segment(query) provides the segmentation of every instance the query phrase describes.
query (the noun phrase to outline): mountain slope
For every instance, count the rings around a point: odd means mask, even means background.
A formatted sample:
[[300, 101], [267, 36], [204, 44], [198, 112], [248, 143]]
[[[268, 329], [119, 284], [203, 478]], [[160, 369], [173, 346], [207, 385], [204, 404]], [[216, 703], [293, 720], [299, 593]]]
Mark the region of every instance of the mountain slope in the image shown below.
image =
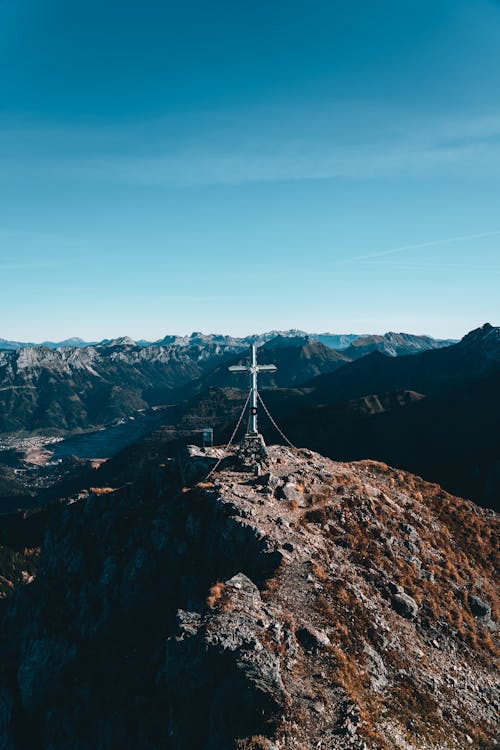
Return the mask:
[[389, 332], [383, 335], [376, 335], [362, 336], [357, 338], [344, 350], [344, 354], [349, 358], [353, 360], [365, 356], [371, 352], [378, 351], [393, 357], [403, 355], [416, 354], [424, 351], [446, 347], [456, 343], [454, 340], [438, 340], [428, 336], [421, 336], [411, 334]]
[[99, 342], [88, 342], [78, 337], [73, 337], [59, 342], [45, 341], [39, 344], [25, 342], [11, 341], [1, 338], [0, 339], [0, 350], [16, 350], [25, 347], [36, 347], [55, 349], [62, 347], [84, 347], [96, 345]]
[[[330, 373], [349, 362], [343, 353], [336, 351], [306, 337], [276, 337], [258, 349], [258, 364], [275, 364], [278, 370], [273, 373], [264, 373], [261, 377], [261, 387], [266, 388], [290, 388], [298, 386], [323, 373]], [[184, 395], [190, 396], [211, 388], [239, 388], [246, 389], [248, 381], [248, 373], [235, 374], [228, 371], [228, 366], [238, 364], [248, 365], [249, 352], [245, 350], [230, 361], [226, 361], [212, 370], [198, 380], [188, 384]]]
[[118, 747], [176, 750], [311, 750], [318, 748], [416, 750], [475, 747], [490, 750], [495, 736], [495, 705], [500, 699], [493, 664], [495, 628], [498, 621], [498, 592], [494, 582], [497, 518], [419, 479], [376, 462], [342, 465], [310, 452], [273, 447], [259, 477], [231, 454], [208, 482], [196, 483], [223, 453], [217, 448], [204, 455], [192, 449], [177, 465], [158, 466], [138, 482], [112, 493], [96, 492], [67, 506], [50, 523], [43, 545], [36, 581], [23, 586], [0, 609], [0, 690], [1, 702], [0, 745], [16, 750], [31, 747], [44, 749], [114, 750]]
[[416, 473], [482, 505], [500, 509], [500, 460], [497, 436], [500, 417], [500, 374], [480, 379], [464, 388], [450, 393], [427, 397], [413, 392], [403, 391], [366, 396], [349, 401], [328, 404], [304, 405], [304, 399], [295, 399], [294, 406], [290, 401], [288, 411], [280, 415], [283, 429], [298, 444], [308, 446], [338, 460], [356, 460], [371, 457]]
[[391, 357], [376, 351], [331, 374], [322, 375], [307, 384], [314, 389], [316, 401], [342, 401], [376, 393], [386, 393], [391, 391], [410, 390], [429, 395], [452, 390], [464, 386], [475, 379], [500, 370], [500, 329], [488, 324], [467, 334], [459, 343], [455, 345], [410, 356]]
[[194, 345], [186, 347], [170, 346], [140, 347], [127, 338], [92, 347], [63, 348], [55, 350], [40, 348], [23, 348], [10, 352], [0, 351], [0, 432], [50, 430], [61, 432], [88, 428], [102, 425], [168, 398], [168, 394], [176, 387], [198, 377], [234, 351], [234, 347], [217, 344]]

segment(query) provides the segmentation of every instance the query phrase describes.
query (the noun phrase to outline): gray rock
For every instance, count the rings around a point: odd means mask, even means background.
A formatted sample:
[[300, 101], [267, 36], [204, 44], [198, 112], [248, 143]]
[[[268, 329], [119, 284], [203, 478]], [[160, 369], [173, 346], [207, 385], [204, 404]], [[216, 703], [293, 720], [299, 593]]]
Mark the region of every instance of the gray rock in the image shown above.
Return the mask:
[[405, 523], [404, 522], [400, 524], [401, 531], [408, 536], [409, 539], [413, 542], [414, 542], [418, 539], [418, 535], [415, 529], [411, 524]]
[[418, 606], [414, 599], [405, 593], [395, 593], [392, 598], [392, 607], [398, 614], [408, 619], [412, 619], [416, 617], [418, 613]]
[[246, 597], [253, 602], [251, 603], [260, 602], [260, 593], [258, 588], [251, 579], [244, 574], [240, 572], [225, 582], [226, 586], [228, 586], [238, 590], [240, 598]]
[[177, 458], [177, 462], [181, 477], [184, 484], [192, 484], [205, 478], [208, 474], [215, 466], [219, 460], [217, 456], [209, 455], [202, 449], [197, 446], [191, 445], [187, 445]]
[[179, 629], [183, 634], [194, 635], [197, 633], [201, 623], [201, 617], [199, 613], [178, 609], [176, 618]]
[[489, 617], [491, 613], [491, 609], [489, 605], [482, 600], [476, 595], [468, 594], [468, 600], [469, 606], [473, 615], [478, 618], [484, 618]]
[[259, 484], [269, 487], [274, 490], [281, 484], [282, 484], [282, 480], [271, 472], [266, 472], [260, 476], [259, 480]]
[[296, 638], [306, 651], [315, 651], [327, 648], [330, 644], [330, 640], [324, 631], [318, 630], [307, 624], [296, 630]]
[[387, 684], [387, 670], [381, 656], [368, 642], [365, 646], [364, 650], [366, 657], [366, 669], [372, 683], [373, 688], [378, 692], [382, 692]]
[[305, 507], [306, 503], [303, 495], [298, 489], [296, 484], [292, 482], [287, 482], [280, 490], [280, 496], [287, 500], [291, 503], [295, 502], [301, 507]]
[[398, 594], [405, 594], [404, 590], [402, 586], [391, 581], [390, 580], [387, 584], [388, 591], [393, 595]]
[[315, 701], [313, 704], [313, 709], [316, 713], [321, 714], [325, 713], [325, 708], [324, 704], [320, 701]]

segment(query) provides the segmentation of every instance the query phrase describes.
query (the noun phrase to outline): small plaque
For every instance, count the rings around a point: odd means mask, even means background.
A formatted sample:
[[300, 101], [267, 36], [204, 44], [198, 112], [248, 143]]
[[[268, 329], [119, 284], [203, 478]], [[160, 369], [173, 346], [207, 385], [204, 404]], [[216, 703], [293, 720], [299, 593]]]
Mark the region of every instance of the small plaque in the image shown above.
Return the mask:
[[202, 431], [202, 436], [203, 446], [204, 448], [209, 447], [213, 447], [213, 428], [204, 428]]

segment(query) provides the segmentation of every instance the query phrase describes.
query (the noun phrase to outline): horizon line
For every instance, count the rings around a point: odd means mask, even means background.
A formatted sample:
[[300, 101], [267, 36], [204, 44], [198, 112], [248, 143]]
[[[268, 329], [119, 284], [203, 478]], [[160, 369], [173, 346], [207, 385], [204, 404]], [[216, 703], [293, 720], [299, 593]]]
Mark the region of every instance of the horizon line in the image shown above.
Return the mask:
[[[135, 343], [142, 342], [149, 344], [158, 344], [165, 338], [189, 339], [196, 336], [209, 337], [222, 337], [243, 340], [256, 336], [264, 336], [270, 334], [286, 334], [295, 333], [296, 337], [305, 336], [347, 336], [360, 338], [366, 336], [384, 336], [390, 334], [418, 336], [431, 338], [438, 341], [460, 341], [454, 336], [438, 336], [423, 332], [416, 332], [408, 330], [386, 330], [382, 333], [377, 331], [358, 333], [353, 332], [315, 331], [308, 331], [303, 329], [293, 328], [286, 329], [270, 329], [259, 332], [253, 332], [241, 335], [221, 332], [204, 333], [203, 331], [195, 330], [185, 334], [167, 333], [157, 338], [133, 337], [126, 334], [114, 336], [105, 336], [101, 338], [90, 337], [84, 338], [80, 336], [70, 336], [47, 338], [39, 341], [0, 337], [0, 342], [16, 344], [23, 346], [43, 346], [47, 344], [62, 344], [68, 341], [78, 341], [87, 346], [97, 345], [122, 339], [129, 339]], [[496, 326], [486, 321], [481, 325], [467, 329], [461, 338], [472, 331], [477, 330], [487, 325]]]

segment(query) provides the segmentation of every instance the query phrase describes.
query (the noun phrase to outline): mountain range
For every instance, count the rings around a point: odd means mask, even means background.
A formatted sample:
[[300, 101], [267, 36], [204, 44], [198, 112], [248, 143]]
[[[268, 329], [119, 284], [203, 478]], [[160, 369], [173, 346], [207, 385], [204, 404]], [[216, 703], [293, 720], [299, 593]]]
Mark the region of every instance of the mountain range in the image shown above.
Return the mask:
[[[380, 344], [393, 347], [390, 354], [377, 350], [358, 357], [367, 342], [338, 351], [308, 336], [275, 336], [259, 347], [259, 362], [277, 364], [277, 372], [261, 375], [261, 396], [293, 444], [307, 446], [339, 460], [379, 459], [443, 484], [448, 490], [492, 507], [497, 502], [500, 485], [500, 457], [498, 453], [497, 426], [500, 415], [500, 330], [488, 324], [466, 335], [459, 343], [406, 355], [396, 353], [406, 340], [404, 336], [388, 334]], [[194, 334], [190, 342], [143, 347], [126, 338], [93, 346], [50, 349], [36, 347], [0, 352], [0, 435], [68, 435], [104, 426], [146, 410], [161, 407], [150, 427], [163, 425], [157, 451], [170, 456], [185, 440], [197, 440], [201, 427], [213, 426], [218, 443], [228, 440], [246, 398], [247, 376], [230, 373], [227, 366], [248, 361], [248, 344]], [[3, 497], [21, 497], [22, 464], [1, 458], [9, 454], [0, 452], [0, 481]], [[267, 440], [276, 440], [277, 434], [264, 413], [260, 415], [260, 427]], [[96, 456], [107, 458], [114, 454], [100, 444]], [[141, 439], [140, 431], [131, 432], [131, 441]]]
[[[261, 376], [261, 393], [268, 407], [294, 445], [307, 446], [339, 460], [379, 459], [441, 483], [449, 490], [495, 508], [500, 492], [500, 456], [498, 448], [497, 427], [500, 416], [500, 329], [487, 324], [465, 336], [459, 343], [443, 349], [397, 358], [376, 352], [354, 362], [342, 362], [345, 352], [335, 352], [339, 359], [325, 358], [325, 351], [319, 343], [295, 339], [271, 341], [258, 352], [261, 362], [277, 362], [279, 371]], [[163, 440], [174, 441], [209, 424], [215, 428], [217, 442], [223, 443], [229, 438], [245, 399], [246, 376], [228, 373], [226, 365], [218, 366], [179, 391], [185, 397], [169, 415]], [[267, 441], [280, 437], [263, 413], [259, 425]], [[307, 377], [322, 364], [329, 369], [328, 373]], [[235, 356], [231, 364], [242, 361], [242, 356]], [[159, 449], [168, 453], [168, 445]]]
[[181, 346], [220, 344], [225, 346], [246, 347], [253, 343], [260, 345], [277, 337], [300, 338], [307, 337], [320, 342], [333, 349], [342, 350], [357, 342], [360, 352], [366, 353], [377, 349], [393, 355], [412, 353], [432, 348], [437, 348], [451, 344], [454, 340], [440, 340], [428, 336], [389, 332], [383, 335], [359, 335], [355, 334], [309, 333], [295, 329], [284, 331], [271, 331], [239, 338], [221, 334], [205, 334], [198, 332], [183, 336], [167, 335], [155, 342], [142, 339], [135, 341], [127, 336], [116, 339], [105, 339], [99, 342], [95, 341], [88, 342], [78, 337], [70, 338], [59, 342], [45, 341], [41, 343], [18, 342], [0, 338], [0, 350], [15, 350], [27, 347], [39, 347], [53, 349], [72, 347], [93, 347], [97, 345], [113, 345], [122, 342], [141, 347], [174, 345]]
[[451, 491], [491, 506], [498, 506], [500, 491], [500, 456], [497, 425], [500, 418], [500, 329], [487, 325], [470, 333], [459, 343], [447, 348], [406, 357], [391, 358], [378, 353], [371, 354], [332, 373], [322, 375], [309, 382], [310, 393], [291, 396], [280, 410], [284, 425], [297, 444], [305, 444], [342, 460], [353, 460], [371, 457], [408, 470], [440, 483]]
[[[297, 336], [298, 331], [290, 331], [283, 335], [265, 334], [244, 339], [195, 333], [188, 337], [166, 337], [160, 342], [148, 345], [140, 344], [127, 337], [95, 344], [80, 343], [72, 346], [15, 345], [0, 350], [0, 433], [45, 431], [61, 433], [99, 427], [154, 405], [169, 403], [193, 390], [195, 381], [215, 368], [211, 381], [220, 381], [220, 372], [224, 373], [229, 384], [225, 363], [230, 356], [247, 350], [250, 343], [258, 342], [266, 347], [273, 341], [276, 348], [294, 350], [287, 354], [282, 351], [276, 355], [282, 363], [276, 377], [270, 383], [282, 386], [296, 385], [319, 374], [331, 372], [346, 363], [361, 356], [363, 347], [374, 346], [391, 354], [413, 353], [422, 349], [440, 347], [448, 343], [406, 334], [387, 334], [367, 344], [368, 337], [363, 337], [363, 345], [354, 350], [351, 343], [342, 353], [308, 335]], [[173, 393], [176, 388], [185, 388], [185, 393]], [[290, 362], [284, 367], [284, 358]]]
[[101, 426], [145, 408], [157, 401], [159, 391], [164, 395], [175, 388], [198, 377], [234, 351], [234, 347], [217, 343], [195, 344], [187, 347], [171, 346], [139, 347], [126, 338], [108, 343], [83, 347], [65, 347], [52, 350], [40, 347], [23, 347], [13, 351], [0, 351], [0, 432], [19, 432], [48, 431], [65, 432]]

